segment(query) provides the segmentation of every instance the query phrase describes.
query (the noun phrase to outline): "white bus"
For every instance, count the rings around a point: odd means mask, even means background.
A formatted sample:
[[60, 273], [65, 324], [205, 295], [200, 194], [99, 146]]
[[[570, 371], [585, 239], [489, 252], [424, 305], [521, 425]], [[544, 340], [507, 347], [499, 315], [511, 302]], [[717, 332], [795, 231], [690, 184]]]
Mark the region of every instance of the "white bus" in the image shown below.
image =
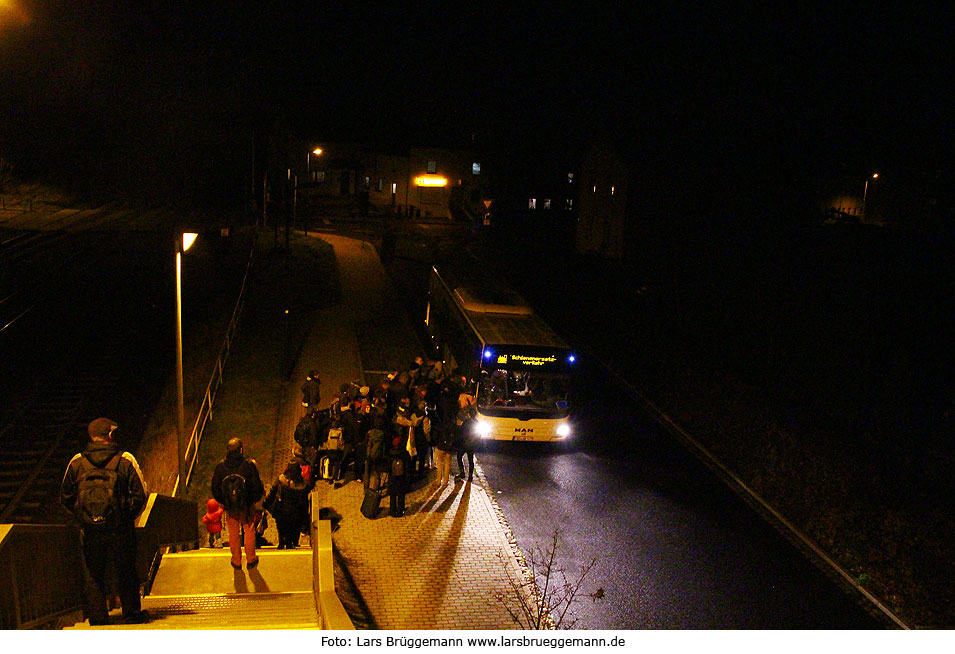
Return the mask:
[[480, 272], [433, 267], [430, 276], [429, 298], [425, 320], [433, 348], [432, 358], [442, 361], [447, 370], [459, 369], [476, 387], [478, 433], [485, 439], [516, 441], [562, 441], [572, 436], [570, 394], [574, 356], [567, 344], [514, 292]]

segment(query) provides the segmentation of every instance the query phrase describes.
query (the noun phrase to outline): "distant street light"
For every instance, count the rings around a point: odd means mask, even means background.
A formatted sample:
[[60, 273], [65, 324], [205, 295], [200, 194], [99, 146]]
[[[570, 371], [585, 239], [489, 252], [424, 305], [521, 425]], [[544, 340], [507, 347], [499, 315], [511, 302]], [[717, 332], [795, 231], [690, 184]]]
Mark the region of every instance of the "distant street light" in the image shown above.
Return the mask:
[[867, 178], [865, 183], [863, 200], [862, 207], [862, 214], [861, 219], [863, 223], [865, 223], [866, 215], [865, 209], [866, 205], [867, 188], [870, 179], [876, 179], [879, 177], [878, 173], [874, 173], [871, 178]]
[[182, 253], [189, 250], [199, 234], [183, 232], [176, 239], [176, 257], [175, 261], [176, 283], [176, 346], [177, 368], [177, 440], [178, 462], [178, 476], [173, 496], [181, 497], [185, 494], [186, 478], [185, 456], [186, 452], [185, 437], [184, 401], [183, 364], [182, 355], [182, 327], [181, 312], [182, 304], [181, 281], [181, 259]]
[[306, 177], [307, 181], [311, 182], [310, 171], [310, 158], [313, 154], [317, 156], [321, 155], [323, 151], [321, 148], [316, 148], [307, 154], [307, 173]]

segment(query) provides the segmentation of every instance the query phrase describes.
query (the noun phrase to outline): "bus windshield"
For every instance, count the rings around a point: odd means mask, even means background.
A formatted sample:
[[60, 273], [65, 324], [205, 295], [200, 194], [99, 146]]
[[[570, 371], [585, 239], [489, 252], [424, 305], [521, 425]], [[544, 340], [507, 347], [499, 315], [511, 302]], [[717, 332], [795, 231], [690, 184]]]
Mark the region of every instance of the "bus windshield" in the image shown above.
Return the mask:
[[554, 412], [565, 412], [569, 405], [568, 401], [570, 382], [569, 376], [543, 373], [531, 371], [510, 371], [503, 369], [482, 370], [482, 378], [478, 392], [477, 403], [479, 409], [513, 408], [527, 410]]

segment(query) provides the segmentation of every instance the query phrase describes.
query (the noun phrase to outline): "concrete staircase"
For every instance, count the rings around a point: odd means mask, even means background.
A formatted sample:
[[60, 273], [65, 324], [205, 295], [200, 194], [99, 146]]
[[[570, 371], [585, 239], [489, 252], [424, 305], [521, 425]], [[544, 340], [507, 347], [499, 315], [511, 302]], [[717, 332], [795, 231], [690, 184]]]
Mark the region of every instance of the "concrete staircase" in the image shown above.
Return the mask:
[[[202, 549], [164, 556], [150, 594], [143, 602], [143, 608], [149, 611], [151, 618], [147, 624], [137, 625], [112, 624], [108, 626], [90, 627], [88, 623], [76, 624], [73, 629], [154, 629], [171, 630], [250, 629], [319, 629], [320, 624], [312, 588], [312, 551], [309, 547], [292, 550], [261, 549], [257, 551], [260, 561], [257, 567], [250, 571], [244, 568], [236, 572], [231, 568], [229, 549]], [[120, 611], [111, 614], [111, 621], [121, 622]]]

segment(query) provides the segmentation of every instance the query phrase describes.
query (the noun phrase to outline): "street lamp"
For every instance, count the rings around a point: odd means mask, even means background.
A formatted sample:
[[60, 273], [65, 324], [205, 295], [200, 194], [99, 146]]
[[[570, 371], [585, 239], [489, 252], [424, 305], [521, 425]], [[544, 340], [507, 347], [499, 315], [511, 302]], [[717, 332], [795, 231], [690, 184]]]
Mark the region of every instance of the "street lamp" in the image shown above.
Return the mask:
[[182, 304], [181, 281], [181, 261], [182, 253], [189, 250], [199, 234], [183, 232], [176, 240], [176, 255], [175, 262], [176, 284], [176, 348], [177, 370], [177, 433], [178, 475], [176, 485], [174, 489], [174, 496], [182, 497], [185, 493], [186, 477], [186, 465], [185, 460], [186, 448], [185, 441], [184, 392], [182, 350], [182, 327], [181, 312]]
[[879, 177], [878, 173], [874, 173], [871, 178], [867, 178], [865, 184], [864, 189], [864, 193], [862, 205], [862, 214], [861, 219], [864, 224], [865, 222], [866, 213], [865, 211], [867, 191], [867, 187], [870, 179], [876, 179]]
[[317, 156], [322, 154], [323, 150], [320, 148], [316, 148], [312, 151], [307, 153], [307, 180], [311, 183], [310, 170], [310, 158], [313, 154]]

